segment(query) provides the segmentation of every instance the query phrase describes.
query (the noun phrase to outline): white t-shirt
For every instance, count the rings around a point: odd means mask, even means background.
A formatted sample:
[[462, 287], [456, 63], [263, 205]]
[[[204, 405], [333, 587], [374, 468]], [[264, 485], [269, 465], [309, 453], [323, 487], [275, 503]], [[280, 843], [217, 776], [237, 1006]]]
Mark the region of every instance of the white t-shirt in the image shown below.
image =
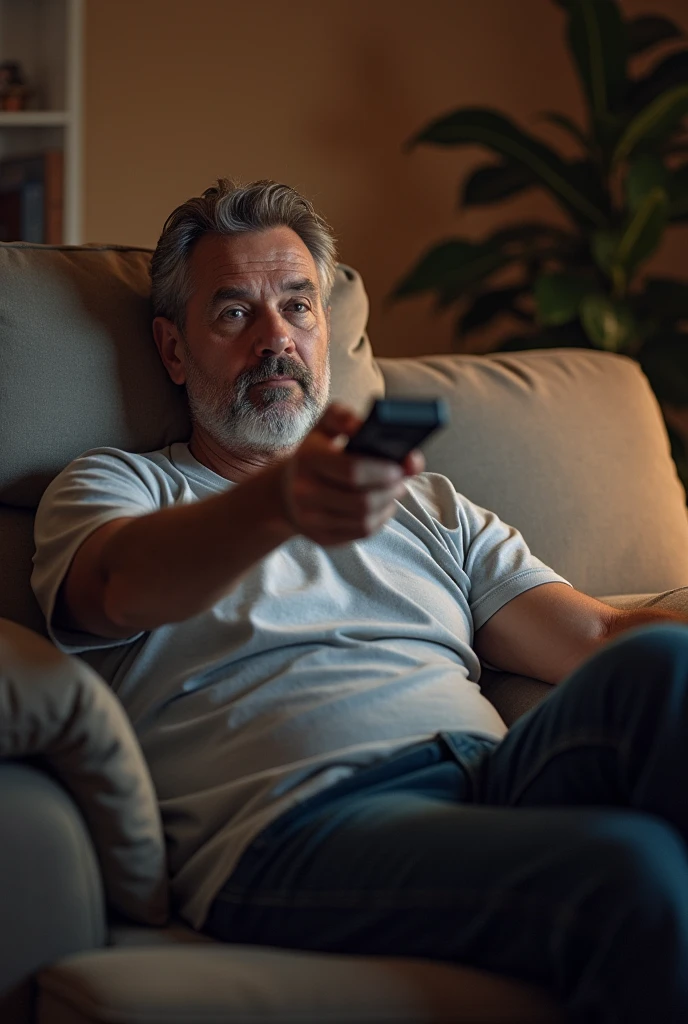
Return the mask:
[[52, 621], [56, 595], [77, 549], [92, 532], [106, 522], [205, 498], [235, 485], [201, 465], [182, 442], [153, 453], [133, 454], [110, 448], [94, 449], [74, 461], [48, 486], [37, 513], [32, 584], [53, 640], [64, 651], [81, 654], [110, 684], [128, 712], [149, 765], [160, 802], [177, 910], [195, 927], [201, 927], [212, 900], [253, 838], [276, 817], [307, 797], [383, 757], [443, 731], [460, 730], [501, 739], [507, 727], [479, 690], [480, 663], [471, 646], [475, 631], [506, 603], [531, 588], [549, 582], [568, 583], [531, 554], [520, 533], [455, 491], [448, 478], [428, 472], [410, 480], [394, 517], [374, 536], [345, 546], [324, 548], [300, 536], [286, 542], [260, 561], [221, 602], [195, 617], [120, 641], [56, 629]]

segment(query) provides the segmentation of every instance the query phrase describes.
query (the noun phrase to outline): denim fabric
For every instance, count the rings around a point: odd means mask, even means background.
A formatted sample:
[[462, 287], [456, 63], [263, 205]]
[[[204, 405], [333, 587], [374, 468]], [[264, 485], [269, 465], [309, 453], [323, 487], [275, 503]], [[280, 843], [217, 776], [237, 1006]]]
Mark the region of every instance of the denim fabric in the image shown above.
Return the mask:
[[688, 1017], [688, 625], [663, 624], [631, 630], [606, 645], [517, 722], [500, 743], [459, 732], [443, 733], [383, 761], [326, 790], [271, 824], [249, 847], [212, 906], [204, 929], [221, 940], [324, 951], [413, 956], [465, 964], [541, 985], [558, 999], [573, 1022], [616, 1024], [678, 1024]]

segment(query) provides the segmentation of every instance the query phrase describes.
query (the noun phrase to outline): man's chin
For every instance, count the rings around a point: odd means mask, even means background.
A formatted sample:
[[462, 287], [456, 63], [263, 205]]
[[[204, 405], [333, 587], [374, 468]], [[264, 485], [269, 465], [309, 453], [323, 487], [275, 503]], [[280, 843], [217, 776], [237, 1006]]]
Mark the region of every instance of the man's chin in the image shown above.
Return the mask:
[[306, 414], [302, 402], [296, 403], [292, 401], [275, 401], [257, 411], [250, 419], [246, 418], [237, 431], [237, 441], [264, 451], [279, 451], [295, 447], [303, 440], [312, 427], [312, 417]]

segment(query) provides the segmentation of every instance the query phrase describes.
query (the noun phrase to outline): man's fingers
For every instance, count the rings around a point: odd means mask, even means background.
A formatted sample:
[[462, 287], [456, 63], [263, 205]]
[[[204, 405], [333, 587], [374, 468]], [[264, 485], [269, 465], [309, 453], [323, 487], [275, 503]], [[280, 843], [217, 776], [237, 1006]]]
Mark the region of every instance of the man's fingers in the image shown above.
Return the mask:
[[293, 527], [312, 540], [323, 545], [343, 544], [370, 536], [379, 530], [396, 512], [395, 502], [405, 494], [407, 477], [422, 471], [424, 464], [421, 452], [413, 452], [400, 464], [388, 459], [352, 454], [341, 450], [345, 438], [356, 433], [362, 421], [350, 410], [334, 402], [326, 411], [295, 454], [286, 461], [283, 480], [286, 515]]
[[379, 488], [392, 487], [403, 478], [403, 470], [399, 465], [389, 460], [328, 451], [311, 452], [309, 456], [309, 470], [321, 480], [344, 490], [364, 491]]
[[346, 517], [338, 518], [332, 515], [313, 513], [304, 516], [304, 525], [307, 530], [307, 535], [318, 544], [325, 545], [344, 544], [373, 535], [393, 516], [395, 509], [394, 502], [386, 504], [377, 514], [372, 514], [357, 522], [353, 521]]
[[402, 468], [405, 476], [412, 476], [421, 473], [425, 470], [425, 459], [423, 454], [420, 450], [415, 449], [405, 458], [402, 464]]
[[303, 510], [316, 510], [331, 516], [337, 520], [344, 519], [348, 521], [378, 514], [403, 495], [405, 487], [403, 482], [393, 487], [363, 491], [352, 491], [319, 487], [317, 491], [305, 486], [302, 491], [296, 488], [295, 499]]

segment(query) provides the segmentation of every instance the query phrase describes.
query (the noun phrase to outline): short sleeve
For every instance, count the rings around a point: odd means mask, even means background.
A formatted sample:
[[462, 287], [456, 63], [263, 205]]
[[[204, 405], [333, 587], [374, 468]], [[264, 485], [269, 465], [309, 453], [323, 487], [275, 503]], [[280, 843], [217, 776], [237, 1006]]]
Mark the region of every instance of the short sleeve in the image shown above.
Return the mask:
[[143, 634], [139, 633], [124, 639], [98, 637], [91, 634], [58, 629], [53, 620], [57, 595], [73, 559], [80, 546], [96, 529], [113, 520], [147, 514], [161, 507], [160, 488], [156, 480], [155, 467], [142, 457], [112, 449], [95, 449], [72, 462], [53, 480], [44, 493], [37, 511], [34, 530], [35, 548], [31, 585], [45, 617], [49, 636], [60, 649], [68, 653], [77, 653], [96, 648], [113, 647], [129, 643]]
[[460, 506], [459, 513], [464, 534], [464, 569], [470, 580], [470, 606], [476, 631], [502, 607], [520, 594], [544, 583], [557, 582], [572, 586], [568, 581], [532, 554], [522, 534], [516, 529], [506, 524], [494, 513], [471, 502], [462, 495], [458, 495]]

